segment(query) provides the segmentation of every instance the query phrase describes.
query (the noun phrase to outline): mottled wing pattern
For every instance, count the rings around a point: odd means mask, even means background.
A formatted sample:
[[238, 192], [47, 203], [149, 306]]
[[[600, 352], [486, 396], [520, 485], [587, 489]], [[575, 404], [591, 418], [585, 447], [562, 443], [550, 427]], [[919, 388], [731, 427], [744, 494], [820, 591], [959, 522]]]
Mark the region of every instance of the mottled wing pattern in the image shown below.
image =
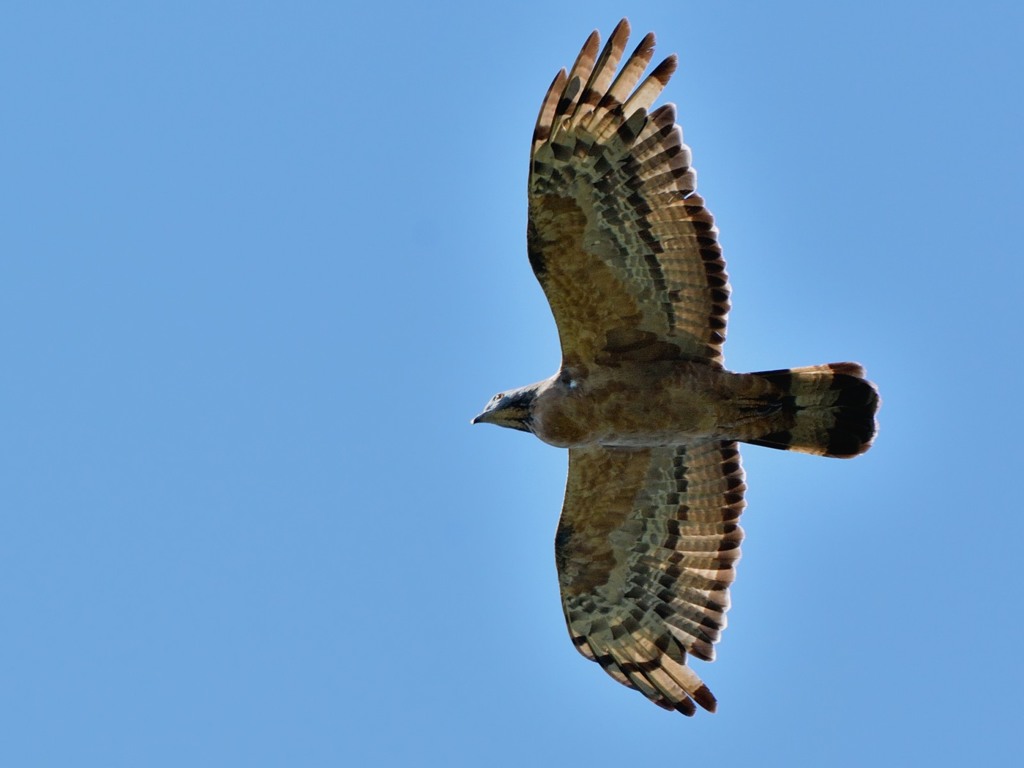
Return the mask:
[[571, 449], [565, 502], [556, 537], [556, 555], [563, 606], [572, 640], [583, 655], [598, 662], [616, 680], [639, 691], [660, 706], [693, 715], [696, 703], [714, 712], [716, 699], [686, 662], [687, 653], [709, 662], [714, 656], [714, 645], [725, 626], [730, 587], [743, 533], [737, 521], [743, 508], [744, 476], [736, 443], [713, 441], [695, 445], [640, 449], [593, 447]]
[[676, 68], [675, 56], [665, 59], [643, 82], [639, 81], [653, 55], [654, 36], [646, 35], [615, 77], [629, 34], [628, 22], [622, 20], [599, 55], [597, 32], [592, 33], [568, 75], [563, 69], [554, 80], [543, 103], [533, 139], [529, 185], [529, 250], [531, 264], [546, 294], [558, 327], [565, 361], [612, 364], [617, 360], [701, 359], [721, 366], [730, 290], [713, 219], [695, 190], [696, 176], [671, 103], [647, 112]]

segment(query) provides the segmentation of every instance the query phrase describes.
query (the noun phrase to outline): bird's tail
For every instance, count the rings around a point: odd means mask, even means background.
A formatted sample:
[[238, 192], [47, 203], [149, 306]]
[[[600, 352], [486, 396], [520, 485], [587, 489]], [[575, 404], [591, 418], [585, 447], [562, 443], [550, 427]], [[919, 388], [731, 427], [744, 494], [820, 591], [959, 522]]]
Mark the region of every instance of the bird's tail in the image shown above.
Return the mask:
[[856, 363], [845, 362], [761, 372], [754, 375], [768, 381], [780, 393], [773, 398], [775, 412], [765, 420], [771, 429], [746, 443], [833, 457], [848, 458], [864, 453], [870, 446], [878, 429], [875, 417], [880, 401], [876, 386], [865, 379], [864, 367]]

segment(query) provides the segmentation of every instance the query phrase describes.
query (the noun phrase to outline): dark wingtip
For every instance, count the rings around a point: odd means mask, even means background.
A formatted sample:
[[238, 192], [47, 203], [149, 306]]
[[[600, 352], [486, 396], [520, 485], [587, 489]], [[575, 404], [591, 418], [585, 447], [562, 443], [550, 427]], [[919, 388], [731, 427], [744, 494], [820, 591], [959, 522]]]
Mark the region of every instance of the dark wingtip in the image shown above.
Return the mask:
[[674, 53], [665, 58], [652, 72], [651, 76], [659, 81], [662, 85], [666, 85], [677, 69], [678, 65], [678, 56]]
[[673, 707], [675, 710], [688, 717], [693, 717], [696, 712], [696, 707], [690, 698], [685, 697], [673, 703]]
[[717, 709], [717, 700], [705, 684], [698, 688], [692, 695], [695, 701], [703, 708], [709, 712], [714, 713]]

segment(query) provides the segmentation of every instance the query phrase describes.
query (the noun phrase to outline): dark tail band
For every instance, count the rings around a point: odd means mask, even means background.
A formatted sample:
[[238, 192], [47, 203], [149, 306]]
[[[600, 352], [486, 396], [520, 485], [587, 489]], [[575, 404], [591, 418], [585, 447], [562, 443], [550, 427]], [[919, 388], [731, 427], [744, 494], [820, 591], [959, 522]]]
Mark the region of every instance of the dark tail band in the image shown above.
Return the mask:
[[864, 378], [865, 372], [860, 364], [848, 362], [762, 372], [755, 374], [767, 380], [781, 391], [781, 409], [770, 419], [771, 431], [745, 442], [774, 448], [834, 457], [847, 458], [861, 454], [869, 448], [877, 432], [876, 414], [880, 403], [877, 388]]

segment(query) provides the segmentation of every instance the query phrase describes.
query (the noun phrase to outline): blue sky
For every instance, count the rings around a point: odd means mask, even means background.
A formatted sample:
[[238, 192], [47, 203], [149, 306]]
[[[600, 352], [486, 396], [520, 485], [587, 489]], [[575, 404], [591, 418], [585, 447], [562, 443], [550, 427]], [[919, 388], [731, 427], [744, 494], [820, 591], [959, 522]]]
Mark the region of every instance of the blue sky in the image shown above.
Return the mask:
[[[1023, 462], [1021, 380], [1022, 53], [1024, 14], [1019, 3], [610, 3], [431, 4], [251, 3], [7, 3], [0, 26], [0, 197], [0, 390], [0, 764], [25, 766], [600, 765], [714, 761], [714, 765], [950, 765], [1019, 759], [1023, 689], [1020, 545], [1024, 531], [1013, 477]], [[564, 484], [565, 454], [524, 435], [467, 423], [494, 392], [549, 376], [559, 364], [555, 327], [525, 257], [527, 143], [544, 89], [595, 26], [606, 35], [623, 14], [681, 63], [663, 99], [676, 102], [704, 195], [718, 222], [735, 293], [726, 361], [736, 371], [859, 359], [882, 390], [881, 434], [869, 455], [847, 463], [747, 447], [747, 540], [718, 661], [697, 668], [720, 701], [719, 713], [689, 720], [659, 710], [579, 657], [567, 638], [559, 605], [551, 546]]]

